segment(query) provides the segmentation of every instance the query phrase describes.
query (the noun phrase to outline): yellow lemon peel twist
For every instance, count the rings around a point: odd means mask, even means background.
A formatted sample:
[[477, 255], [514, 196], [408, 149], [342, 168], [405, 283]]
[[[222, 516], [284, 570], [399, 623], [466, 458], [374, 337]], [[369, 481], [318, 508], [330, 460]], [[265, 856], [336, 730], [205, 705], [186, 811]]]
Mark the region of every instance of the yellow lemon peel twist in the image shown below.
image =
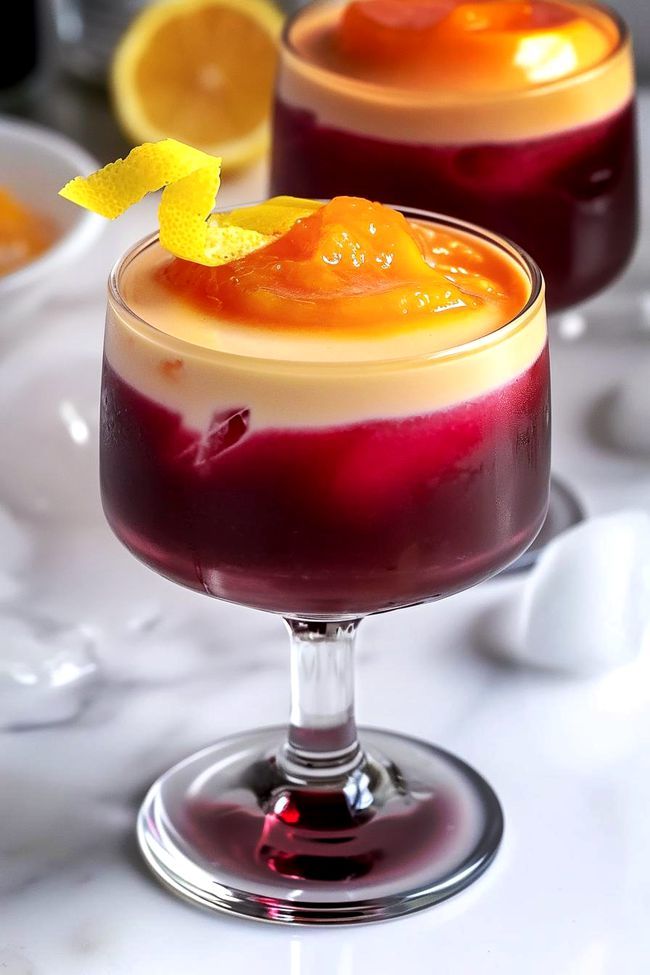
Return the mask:
[[164, 187], [158, 212], [161, 245], [176, 257], [207, 266], [215, 266], [229, 262], [262, 247], [291, 228], [297, 220], [314, 212], [322, 204], [290, 197], [278, 197], [256, 206], [240, 208], [225, 214], [211, 214], [220, 184], [221, 159], [172, 139], [166, 139], [153, 143], [145, 143], [133, 149], [125, 159], [119, 159], [87, 177], [75, 177], [60, 192], [61, 196], [109, 219], [115, 219], [148, 194]]

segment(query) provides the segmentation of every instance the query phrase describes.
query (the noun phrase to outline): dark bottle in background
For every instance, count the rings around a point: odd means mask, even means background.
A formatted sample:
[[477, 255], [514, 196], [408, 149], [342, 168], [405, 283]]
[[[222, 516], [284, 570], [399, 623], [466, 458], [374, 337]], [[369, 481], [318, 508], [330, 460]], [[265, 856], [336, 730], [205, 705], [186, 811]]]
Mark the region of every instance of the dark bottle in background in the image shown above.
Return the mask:
[[46, 42], [43, 17], [44, 7], [39, 0], [21, 0], [12, 5], [11, 15], [5, 27], [0, 33], [0, 109], [9, 108], [18, 103], [30, 93], [42, 67]]

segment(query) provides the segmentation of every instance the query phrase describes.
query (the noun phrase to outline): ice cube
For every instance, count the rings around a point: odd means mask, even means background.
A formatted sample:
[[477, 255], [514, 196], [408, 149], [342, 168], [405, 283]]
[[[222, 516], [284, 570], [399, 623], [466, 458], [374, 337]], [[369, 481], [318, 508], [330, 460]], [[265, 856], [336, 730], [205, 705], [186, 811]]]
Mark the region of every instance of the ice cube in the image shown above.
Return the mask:
[[650, 454], [650, 348], [645, 357], [628, 374], [623, 384], [615, 390], [611, 399], [607, 425], [608, 440], [617, 446], [633, 454]]
[[84, 333], [80, 322], [74, 322], [78, 327], [39, 333], [37, 342], [27, 342], [16, 347], [0, 364], [0, 415], [11, 420], [0, 424], [0, 501], [21, 516], [58, 521], [101, 519], [97, 472], [99, 383], [101, 348], [94, 332]]
[[590, 519], [564, 533], [548, 545], [526, 579], [509, 591], [499, 605], [491, 611], [486, 632], [490, 648], [502, 658], [547, 669], [585, 675], [600, 673], [632, 661], [641, 651], [650, 621], [650, 518], [645, 512], [630, 510]]
[[206, 430], [199, 433], [179, 425], [171, 452], [173, 459], [178, 463], [188, 465], [196, 474], [210, 476], [215, 463], [224, 451], [237, 443], [246, 434], [249, 425], [250, 411], [245, 408], [233, 408], [215, 412]]
[[71, 628], [50, 620], [5, 615], [0, 618], [0, 728], [33, 727], [58, 723], [70, 720], [80, 712], [88, 700], [89, 688], [96, 674], [91, 635], [81, 627]]

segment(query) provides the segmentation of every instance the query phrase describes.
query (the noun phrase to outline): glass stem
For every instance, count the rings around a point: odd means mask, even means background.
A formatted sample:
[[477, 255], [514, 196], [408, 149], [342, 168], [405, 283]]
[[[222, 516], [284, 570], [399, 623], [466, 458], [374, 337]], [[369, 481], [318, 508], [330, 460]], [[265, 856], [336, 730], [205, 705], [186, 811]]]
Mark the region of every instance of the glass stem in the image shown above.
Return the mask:
[[286, 773], [301, 780], [337, 778], [347, 775], [361, 764], [363, 756], [358, 740], [354, 714], [354, 643], [360, 619], [322, 622], [288, 619], [286, 623], [291, 636], [291, 709], [289, 729], [281, 760]]

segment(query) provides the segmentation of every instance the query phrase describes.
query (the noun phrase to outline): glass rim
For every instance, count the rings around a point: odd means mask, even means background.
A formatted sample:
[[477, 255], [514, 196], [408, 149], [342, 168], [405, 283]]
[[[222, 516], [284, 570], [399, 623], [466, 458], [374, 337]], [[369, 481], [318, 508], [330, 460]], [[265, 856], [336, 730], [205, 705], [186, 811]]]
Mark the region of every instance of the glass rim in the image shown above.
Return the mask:
[[[321, 360], [305, 358], [291, 359], [233, 353], [196, 344], [171, 334], [141, 316], [129, 305], [120, 289], [120, 279], [124, 270], [142, 253], [159, 242], [159, 231], [150, 234], [135, 243], [113, 265], [108, 278], [108, 300], [122, 315], [126, 325], [134, 325], [141, 331], [163, 337], [165, 346], [189, 357], [197, 355], [231, 365], [262, 366], [268, 370], [290, 370], [303, 369], [320, 372], [340, 372], [349, 369], [366, 372], [460, 358], [499, 343], [534, 319], [536, 311], [544, 304], [545, 284], [541, 270], [528, 253], [508, 238], [462, 219], [421, 209], [391, 204], [385, 204], [405, 216], [447, 228], [454, 228], [486, 241], [508, 255], [517, 262], [529, 279], [530, 291], [526, 302], [514, 316], [485, 334], [448, 348], [414, 354], [367, 360], [359, 359]], [[215, 212], [226, 212], [233, 207], [227, 207]], [[259, 205], [257, 200], [244, 206]]]
[[342, 80], [352, 89], [370, 94], [385, 92], [403, 96], [405, 101], [428, 104], [435, 108], [457, 104], [472, 105], [515, 101], [522, 101], [558, 91], [584, 82], [604, 71], [613, 60], [629, 47], [631, 36], [630, 29], [621, 14], [607, 4], [588, 0], [583, 0], [581, 5], [590, 8], [607, 17], [613, 22], [618, 32], [617, 42], [601, 61], [584, 69], [557, 79], [512, 91], [486, 93], [478, 92], [471, 93], [455, 101], [453, 92], [447, 92], [444, 97], [436, 101], [433, 97], [434, 92], [427, 90], [422, 91], [354, 78], [314, 63], [300, 53], [291, 40], [291, 32], [298, 21], [312, 10], [339, 2], [342, 6], [345, 0], [312, 0], [300, 8], [287, 18], [280, 37], [280, 53], [287, 53], [321, 77]]

